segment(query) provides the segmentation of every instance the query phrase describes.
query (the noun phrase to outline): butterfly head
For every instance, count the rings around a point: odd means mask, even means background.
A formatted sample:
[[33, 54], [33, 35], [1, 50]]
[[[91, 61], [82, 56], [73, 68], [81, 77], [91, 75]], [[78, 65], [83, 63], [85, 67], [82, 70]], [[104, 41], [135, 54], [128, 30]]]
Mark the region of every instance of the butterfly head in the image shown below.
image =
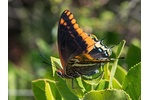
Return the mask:
[[56, 71], [57, 75], [60, 77], [64, 78], [65, 77], [64, 70], [62, 69], [60, 69]]
[[64, 70], [65, 69], [60, 69], [56, 71], [57, 75], [62, 78], [73, 78], [73, 77], [66, 74]]

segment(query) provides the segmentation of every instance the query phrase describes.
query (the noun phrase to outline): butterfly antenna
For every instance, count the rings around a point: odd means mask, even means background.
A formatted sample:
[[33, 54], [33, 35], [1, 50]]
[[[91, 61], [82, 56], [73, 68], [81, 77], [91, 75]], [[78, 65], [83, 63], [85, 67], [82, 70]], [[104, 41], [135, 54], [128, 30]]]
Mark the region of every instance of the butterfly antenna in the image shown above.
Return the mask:
[[44, 61], [42, 62], [49, 65], [52, 65], [49, 63], [47, 63], [51, 61], [46, 57], [46, 56], [41, 53], [40, 52], [40, 56], [41, 56], [47, 60], [48, 62]]
[[102, 40], [107, 39], [105, 37], [103, 38], [99, 41], [104, 41]]
[[41, 53], [40, 52], [40, 57], [41, 55], [44, 59], [45, 58], [48, 62], [49, 60], [46, 56]]
[[46, 64], [48, 65], [52, 65], [51, 64], [45, 61], [42, 62]]

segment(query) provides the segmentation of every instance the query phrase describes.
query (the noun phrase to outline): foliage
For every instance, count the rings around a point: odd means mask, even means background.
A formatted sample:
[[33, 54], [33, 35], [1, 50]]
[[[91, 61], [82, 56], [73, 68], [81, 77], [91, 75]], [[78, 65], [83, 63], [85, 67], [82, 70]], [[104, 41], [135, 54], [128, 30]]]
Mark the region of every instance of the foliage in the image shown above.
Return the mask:
[[[72, 80], [70, 79], [63, 79], [59, 77], [58, 76], [55, 72], [59, 66], [60, 69], [61, 67], [59, 59], [52, 57], [51, 58], [52, 66], [53, 70], [55, 70], [52, 75], [53, 79], [41, 79], [32, 81], [32, 83], [33, 91], [37, 100], [41, 100], [42, 95], [43, 97], [44, 98], [48, 98], [50, 99], [43, 99], [46, 100], [55, 100], [56, 98], [60, 100], [81, 100], [79, 99], [86, 100], [100, 100], [98, 99], [107, 100], [117, 100], [140, 100], [141, 90], [140, 85], [141, 87], [141, 82], [140, 84], [141, 78], [141, 64], [139, 63], [130, 68], [129, 71], [127, 71], [120, 66], [118, 66], [118, 60], [120, 59], [116, 59], [113, 63], [105, 64], [104, 69], [104, 73], [97, 78], [93, 78], [92, 80], [88, 80], [83, 77], [78, 78], [73, 81], [75, 84], [75, 88], [72, 88]], [[125, 44], [125, 40], [124, 40], [116, 47], [117, 49], [115, 53], [117, 58], [119, 58], [123, 49]]]
[[[140, 32], [141, 32], [140, 23], [140, 0], [131, 1], [123, 0], [96, 0], [98, 1], [87, 0], [85, 3], [85, 0], [34, 0], [29, 1], [25, 0], [9, 0], [8, 3], [8, 68], [8, 94], [9, 100], [32, 100], [37, 97], [38, 93], [33, 93], [31, 89], [34, 87], [38, 86], [36, 92], [42, 85], [41, 95], [46, 92], [47, 98], [51, 98], [51, 94], [55, 99], [68, 98], [63, 91], [61, 91], [63, 85], [68, 94], [70, 93], [72, 97], [77, 98], [83, 98], [83, 94], [84, 95], [91, 92], [91, 90], [99, 91], [108, 89], [126, 89], [126, 93], [130, 95], [131, 98], [134, 98], [132, 93], [124, 86], [124, 88], [122, 87], [127, 74], [129, 69], [141, 61]], [[57, 32], [58, 22], [61, 14], [65, 9], [69, 9], [74, 15], [78, 23], [82, 29], [86, 32], [90, 34], [91, 33], [97, 36], [99, 40], [105, 37], [104, 43], [110, 46], [119, 43], [122, 39], [126, 40], [126, 44], [122, 52], [121, 57], [125, 57], [124, 61], [119, 59], [116, 67], [113, 68], [117, 70], [113, 74], [111, 70], [114, 65], [112, 62], [104, 65], [101, 70], [103, 70], [100, 77], [92, 80], [87, 80], [82, 78], [78, 78], [75, 80], [75, 85], [76, 87], [80, 86], [83, 89], [72, 89], [71, 84], [71, 80], [65, 80], [60, 78], [55, 75], [55, 72], [60, 65], [58, 57], [57, 46]], [[117, 58], [116, 51], [118, 46], [114, 46], [113, 51], [112, 58]], [[45, 58], [41, 57], [40, 54], [45, 55]], [[137, 92], [137, 99], [140, 93], [141, 92]], [[110, 75], [112, 75], [111, 77], [112, 87], [110, 81]], [[49, 56], [51, 56], [51, 60], [49, 63]], [[114, 94], [119, 91], [114, 90]], [[34, 84], [39, 81], [38, 85]], [[46, 64], [41, 61], [48, 62]], [[48, 57], [48, 60], [44, 59]], [[126, 85], [128, 86], [128, 81]], [[40, 80], [36, 79], [40, 78]], [[32, 80], [33, 82], [31, 86]], [[139, 89], [136, 90], [139, 91]]]

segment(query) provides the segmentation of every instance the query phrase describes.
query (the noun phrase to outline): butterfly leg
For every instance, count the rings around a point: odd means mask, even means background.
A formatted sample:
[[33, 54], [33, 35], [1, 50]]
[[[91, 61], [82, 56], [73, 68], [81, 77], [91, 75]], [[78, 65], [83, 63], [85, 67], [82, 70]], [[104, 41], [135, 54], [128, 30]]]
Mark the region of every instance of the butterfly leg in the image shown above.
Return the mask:
[[[80, 87], [75, 87], [75, 83], [74, 85], [75, 81], [74, 78], [70, 78], [72, 79], [72, 89], [74, 89], [78, 88], [83, 89], [78, 85]], [[75, 72], [78, 76], [82, 75], [77, 72]]]
[[76, 81], [73, 77], [72, 80], [72, 89], [83, 89], [79, 86], [78, 82], [76, 82], [77, 88], [75, 85], [75, 81]]

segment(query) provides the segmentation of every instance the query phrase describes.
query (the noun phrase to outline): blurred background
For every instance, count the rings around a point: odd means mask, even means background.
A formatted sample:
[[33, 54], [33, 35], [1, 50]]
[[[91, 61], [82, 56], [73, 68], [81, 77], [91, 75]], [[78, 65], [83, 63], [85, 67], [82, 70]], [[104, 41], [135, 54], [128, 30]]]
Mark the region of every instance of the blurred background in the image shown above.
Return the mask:
[[65, 9], [69, 9], [74, 15], [77, 21], [80, 26], [85, 32], [95, 34], [99, 40], [105, 38], [104, 44], [108, 46], [117, 45], [121, 40], [126, 40], [126, 44], [122, 54], [126, 58], [118, 63], [122, 66], [127, 70], [135, 64], [141, 61], [141, 1], [139, 0], [8, 0], [8, 61], [9, 59], [8, 66], [8, 76], [9, 100], [33, 100], [34, 98], [32, 91], [31, 81], [41, 78], [49, 78], [49, 71], [51, 66], [42, 62], [44, 61], [51, 62], [40, 56], [41, 53], [50, 59], [50, 56], [58, 57], [57, 46], [57, 34], [58, 22], [61, 14]]

